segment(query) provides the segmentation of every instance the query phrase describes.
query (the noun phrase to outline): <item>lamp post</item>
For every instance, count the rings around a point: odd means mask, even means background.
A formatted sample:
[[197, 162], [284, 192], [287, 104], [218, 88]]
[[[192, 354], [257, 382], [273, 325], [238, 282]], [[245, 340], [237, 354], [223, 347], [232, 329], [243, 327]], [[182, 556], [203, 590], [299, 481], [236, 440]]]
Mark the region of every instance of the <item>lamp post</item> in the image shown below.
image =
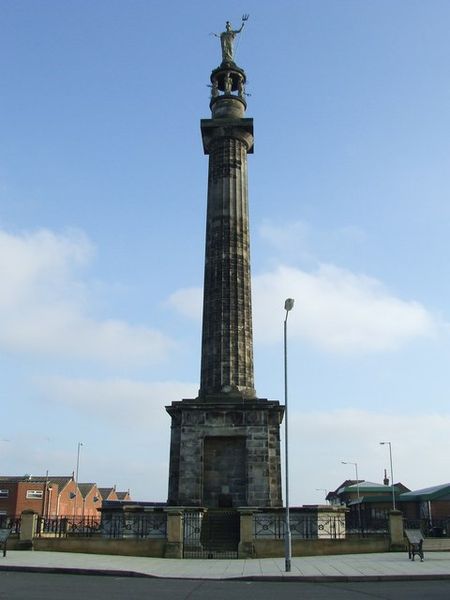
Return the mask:
[[390, 462], [391, 480], [392, 498], [393, 510], [396, 510], [395, 492], [394, 487], [394, 478], [393, 469], [392, 450], [392, 446], [390, 441], [383, 441], [378, 443], [380, 443], [380, 445], [388, 445], [389, 447]]
[[341, 461], [341, 464], [349, 465], [353, 465], [355, 467], [356, 483], [357, 494], [358, 508], [358, 521], [359, 529], [361, 532], [361, 518], [360, 497], [359, 481], [358, 472], [358, 464], [355, 462], [345, 461]]
[[77, 461], [76, 465], [75, 482], [75, 492], [74, 505], [73, 516], [75, 520], [76, 514], [77, 501], [78, 491], [78, 481], [79, 471], [80, 455], [80, 451], [83, 444], [82, 442], [78, 442], [77, 449]]
[[323, 491], [325, 494], [325, 500], [327, 501], [326, 495], [327, 497], [328, 493], [328, 490], [325, 488], [316, 488], [316, 491]]
[[288, 395], [287, 372], [287, 324], [288, 314], [294, 305], [294, 299], [288, 297], [285, 301], [284, 308], [285, 308], [284, 331], [284, 375], [285, 409], [285, 485], [286, 507], [286, 521], [285, 544], [285, 572], [291, 572], [291, 558], [292, 554], [291, 539], [289, 504], [289, 480], [288, 457]]

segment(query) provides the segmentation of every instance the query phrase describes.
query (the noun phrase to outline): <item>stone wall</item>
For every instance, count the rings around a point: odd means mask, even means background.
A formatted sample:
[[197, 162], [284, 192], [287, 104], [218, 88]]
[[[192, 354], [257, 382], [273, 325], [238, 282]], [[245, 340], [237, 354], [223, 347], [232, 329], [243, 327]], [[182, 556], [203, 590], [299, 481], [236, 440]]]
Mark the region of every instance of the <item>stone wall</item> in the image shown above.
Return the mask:
[[128, 539], [90, 538], [80, 537], [78, 538], [36, 538], [33, 542], [33, 546], [34, 550], [43, 551], [84, 553], [132, 556], [165, 557], [166, 540], [150, 539], [141, 540], [139, 539]]
[[[390, 542], [388, 537], [380, 536], [371, 536], [370, 538], [340, 539], [292, 540], [292, 556], [314, 556], [327, 555], [356, 554], [380, 552], [388, 552], [390, 548]], [[254, 558], [283, 557], [285, 552], [284, 540], [259, 539], [254, 541]]]

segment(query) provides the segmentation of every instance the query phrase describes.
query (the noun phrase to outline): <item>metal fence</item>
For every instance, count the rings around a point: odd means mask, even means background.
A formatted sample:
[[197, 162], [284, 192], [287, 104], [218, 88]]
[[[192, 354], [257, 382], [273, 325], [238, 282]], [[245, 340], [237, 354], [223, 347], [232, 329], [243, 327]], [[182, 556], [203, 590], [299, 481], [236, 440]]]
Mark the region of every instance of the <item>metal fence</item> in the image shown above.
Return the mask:
[[[290, 513], [290, 527], [292, 539], [344, 539], [346, 527], [344, 515], [331, 515], [323, 516], [309, 515]], [[254, 535], [255, 539], [284, 539], [286, 528], [285, 515], [281, 513], [255, 513], [253, 517]]]
[[39, 516], [37, 522], [36, 533], [38, 537], [64, 537], [75, 536], [90, 537], [99, 533], [101, 529], [100, 517], [71, 517], [67, 516], [49, 517], [45, 517]]
[[141, 514], [125, 513], [121, 514], [107, 513], [103, 513], [101, 525], [103, 537], [115, 538], [154, 539], [165, 539], [167, 536], [167, 514], [163, 512], [152, 512]]
[[47, 518], [39, 517], [37, 523], [37, 537], [57, 537], [61, 538], [74, 537], [97, 537], [123, 539], [122, 538], [144, 539], [148, 538], [165, 539], [167, 534], [167, 515], [163, 513], [133, 514], [120, 514], [108, 513], [98, 517], [71, 517], [63, 516]]
[[21, 516], [13, 516], [13, 517], [5, 515], [0, 515], [0, 529], [10, 529], [12, 534], [20, 534]]
[[404, 529], [420, 529], [424, 537], [429, 538], [450, 538], [450, 517], [443, 519], [413, 519], [415, 520], [408, 519], [404, 519]]
[[204, 511], [185, 511], [183, 519], [183, 558], [216, 559], [231, 559], [238, 558], [238, 547], [240, 536], [240, 516], [237, 511], [229, 510], [213, 510]]
[[352, 535], [357, 535], [361, 537], [367, 537], [371, 535], [389, 535], [389, 509], [375, 509], [368, 507], [359, 508], [355, 505], [346, 515], [346, 526], [347, 534]]

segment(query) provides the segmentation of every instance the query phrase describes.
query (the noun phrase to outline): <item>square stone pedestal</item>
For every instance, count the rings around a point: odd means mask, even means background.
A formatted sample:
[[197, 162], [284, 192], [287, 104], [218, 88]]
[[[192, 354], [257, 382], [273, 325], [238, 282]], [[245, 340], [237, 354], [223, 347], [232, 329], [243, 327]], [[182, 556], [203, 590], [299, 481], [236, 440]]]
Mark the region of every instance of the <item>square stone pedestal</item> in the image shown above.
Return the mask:
[[168, 505], [175, 506], [234, 507], [242, 506], [273, 507], [282, 506], [280, 451], [280, 426], [285, 409], [278, 402], [261, 399], [246, 399], [220, 395], [174, 402], [166, 409], [172, 419], [171, 438]]

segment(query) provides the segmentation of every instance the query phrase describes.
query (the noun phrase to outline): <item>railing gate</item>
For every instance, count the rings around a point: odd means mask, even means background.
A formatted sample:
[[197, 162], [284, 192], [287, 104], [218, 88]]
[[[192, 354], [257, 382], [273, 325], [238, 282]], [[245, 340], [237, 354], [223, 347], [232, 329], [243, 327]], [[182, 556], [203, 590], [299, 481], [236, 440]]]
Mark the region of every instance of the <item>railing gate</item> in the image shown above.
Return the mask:
[[185, 512], [184, 517], [184, 545], [183, 554], [184, 558], [192, 558], [227, 559], [238, 558], [238, 547], [240, 535], [240, 516], [237, 511], [211, 510], [211, 509], [206, 512]]

